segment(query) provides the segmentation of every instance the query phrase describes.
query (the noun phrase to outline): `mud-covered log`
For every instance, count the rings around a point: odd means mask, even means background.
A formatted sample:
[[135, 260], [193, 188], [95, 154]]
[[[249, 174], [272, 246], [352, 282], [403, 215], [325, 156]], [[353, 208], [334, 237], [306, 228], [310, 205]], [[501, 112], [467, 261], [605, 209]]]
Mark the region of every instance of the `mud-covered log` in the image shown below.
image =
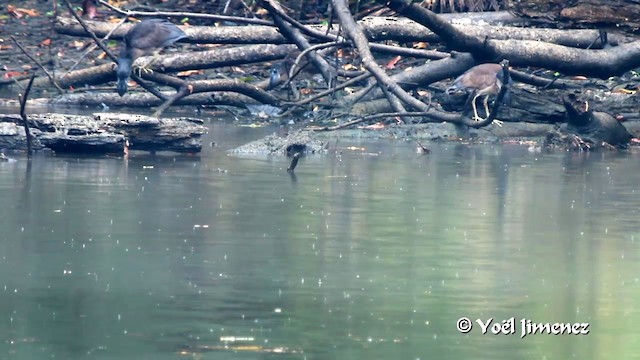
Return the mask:
[[[60, 114], [40, 114], [28, 116], [29, 126], [34, 139], [34, 150], [50, 149], [57, 152], [90, 153], [123, 153], [125, 149], [153, 151], [169, 151], [195, 153], [200, 152], [202, 147], [201, 136], [207, 132], [201, 120], [186, 118], [160, 119], [141, 115], [101, 113], [96, 113], [91, 116]], [[24, 149], [26, 145], [26, 139], [21, 124], [21, 119], [14, 115], [1, 115], [0, 120], [0, 148], [13, 149]]]

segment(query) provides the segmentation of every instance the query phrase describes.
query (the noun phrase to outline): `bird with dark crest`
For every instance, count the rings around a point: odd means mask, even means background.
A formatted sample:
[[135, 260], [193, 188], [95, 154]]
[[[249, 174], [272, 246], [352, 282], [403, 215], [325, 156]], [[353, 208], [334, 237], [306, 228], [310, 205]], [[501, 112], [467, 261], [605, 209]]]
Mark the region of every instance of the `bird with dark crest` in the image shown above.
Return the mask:
[[[133, 26], [127, 33], [124, 38], [124, 45], [121, 50], [116, 71], [118, 81], [117, 86], [118, 95], [123, 96], [127, 91], [127, 82], [130, 76], [134, 62], [139, 57], [153, 54], [181, 39], [188, 37], [184, 32], [175, 25], [164, 19], [146, 19]], [[149, 66], [153, 61], [153, 59], [146, 64], [142, 68]]]

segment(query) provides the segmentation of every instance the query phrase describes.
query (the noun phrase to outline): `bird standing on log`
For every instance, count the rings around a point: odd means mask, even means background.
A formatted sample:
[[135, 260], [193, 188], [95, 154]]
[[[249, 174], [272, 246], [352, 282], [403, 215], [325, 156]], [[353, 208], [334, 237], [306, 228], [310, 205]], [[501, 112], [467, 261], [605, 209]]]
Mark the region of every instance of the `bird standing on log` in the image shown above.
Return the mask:
[[[490, 95], [497, 95], [504, 83], [502, 65], [493, 63], [485, 63], [473, 67], [457, 78], [452, 85], [447, 90], [447, 94], [452, 94], [459, 90], [470, 92], [473, 97], [471, 101], [474, 114], [474, 120], [479, 121], [484, 120], [489, 116], [488, 99]], [[476, 103], [476, 98], [484, 96], [483, 104], [485, 109], [486, 117], [482, 119], [478, 114]], [[498, 124], [502, 123], [497, 120], [493, 120]]]
[[[127, 91], [127, 82], [130, 76], [133, 64], [138, 57], [147, 55], [151, 55], [170, 45], [179, 40], [188, 37], [185, 33], [175, 25], [163, 19], [147, 19], [138, 23], [128, 31], [124, 38], [124, 46], [122, 47], [118, 61], [116, 73], [118, 78], [117, 87], [118, 95], [123, 96]], [[142, 69], [150, 65], [156, 59], [151, 59]]]

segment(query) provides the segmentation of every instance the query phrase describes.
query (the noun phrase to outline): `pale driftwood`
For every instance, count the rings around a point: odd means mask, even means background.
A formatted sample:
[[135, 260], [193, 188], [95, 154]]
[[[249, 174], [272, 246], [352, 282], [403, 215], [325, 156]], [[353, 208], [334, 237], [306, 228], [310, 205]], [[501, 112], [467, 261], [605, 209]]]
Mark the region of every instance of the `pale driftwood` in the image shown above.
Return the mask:
[[[485, 24], [475, 24], [468, 20], [464, 22], [459, 19], [452, 22], [454, 28], [465, 34], [482, 38], [486, 37], [497, 40], [530, 40], [556, 44], [570, 47], [599, 49], [604, 46], [600, 38], [598, 29], [572, 29], [564, 30], [537, 28], [528, 28], [508, 26], [500, 26]], [[418, 23], [406, 18], [366, 17], [359, 22], [368, 38], [376, 41], [391, 40], [408, 42], [415, 41], [425, 41], [431, 43], [438, 43], [443, 40], [433, 32]], [[631, 38], [611, 33], [608, 37], [608, 45], [618, 45], [622, 43], [632, 41]]]
[[[125, 150], [168, 151], [196, 153], [202, 151], [201, 137], [207, 131], [201, 120], [186, 118], [174, 118], [160, 119], [141, 115], [102, 113], [96, 113], [91, 116], [59, 114], [41, 114], [28, 116], [30, 129], [33, 136], [33, 145], [35, 150], [50, 149], [57, 152], [90, 153], [110, 153], [123, 154]], [[0, 148], [13, 149], [25, 149], [26, 141], [24, 131], [21, 127], [21, 118], [15, 115], [1, 115], [0, 120]]]
[[[153, 62], [148, 68], [155, 71], [162, 71], [171, 72], [195, 69], [205, 69], [244, 64], [280, 59], [296, 49], [294, 45], [248, 45], [233, 48], [206, 50], [208, 51], [177, 53], [155, 57]], [[61, 78], [57, 76], [56, 81], [64, 88], [104, 83], [115, 79], [115, 63], [110, 63], [73, 71]], [[49, 86], [49, 79], [42, 78], [35, 81], [35, 86]], [[148, 57], [142, 57], [135, 63], [142, 64], [151, 59]], [[145, 78], [145, 73], [141, 72], [142, 78]], [[29, 80], [23, 80], [25, 84]]]
[[[542, 41], [572, 47], [587, 48], [602, 48], [598, 30], [584, 29], [561, 30], [551, 29], [512, 27], [494, 23], [477, 24], [474, 15], [468, 12], [467, 17], [448, 17], [440, 15], [445, 20], [451, 22], [455, 28], [470, 35], [500, 40], [508, 39]], [[179, 42], [207, 44], [285, 44], [290, 42], [274, 27], [254, 25], [252, 26], [222, 26], [216, 27], [198, 26], [180, 27], [189, 37]], [[437, 35], [423, 26], [407, 18], [375, 17], [366, 17], [358, 22], [370, 41], [379, 41], [392, 40], [408, 42], [416, 41], [423, 41], [433, 43], [442, 41]], [[55, 23], [55, 28], [59, 33], [74, 36], [87, 36], [83, 29], [73, 18], [58, 17]], [[99, 38], [107, 35], [113, 28], [113, 24], [96, 21], [86, 21], [87, 25]], [[615, 34], [610, 34], [608, 39], [611, 46], [630, 41], [627, 37]], [[122, 26], [114, 31], [112, 37], [120, 40], [133, 24], [128, 24]], [[308, 28], [323, 33], [327, 32], [327, 26], [308, 25]], [[335, 28], [329, 33], [336, 34]]]

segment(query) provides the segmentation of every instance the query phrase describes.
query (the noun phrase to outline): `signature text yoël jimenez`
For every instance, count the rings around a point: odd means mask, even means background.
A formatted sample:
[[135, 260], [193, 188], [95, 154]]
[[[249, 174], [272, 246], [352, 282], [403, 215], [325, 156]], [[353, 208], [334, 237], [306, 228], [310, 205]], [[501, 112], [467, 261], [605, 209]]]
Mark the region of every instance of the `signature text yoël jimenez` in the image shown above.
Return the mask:
[[[589, 333], [589, 323], [539, 323], [523, 318], [518, 322], [517, 323], [514, 317], [495, 323], [493, 317], [485, 320], [479, 319], [474, 320], [480, 327], [482, 334], [486, 334], [490, 333], [496, 335], [500, 334], [507, 335], [515, 334], [517, 325], [520, 327], [519, 332], [521, 338], [531, 335], [539, 334], [562, 335], [566, 335], [570, 334], [577, 335], [585, 335]], [[473, 327], [471, 320], [467, 318], [460, 318], [457, 322], [457, 328], [459, 332], [466, 333], [470, 332]]]

